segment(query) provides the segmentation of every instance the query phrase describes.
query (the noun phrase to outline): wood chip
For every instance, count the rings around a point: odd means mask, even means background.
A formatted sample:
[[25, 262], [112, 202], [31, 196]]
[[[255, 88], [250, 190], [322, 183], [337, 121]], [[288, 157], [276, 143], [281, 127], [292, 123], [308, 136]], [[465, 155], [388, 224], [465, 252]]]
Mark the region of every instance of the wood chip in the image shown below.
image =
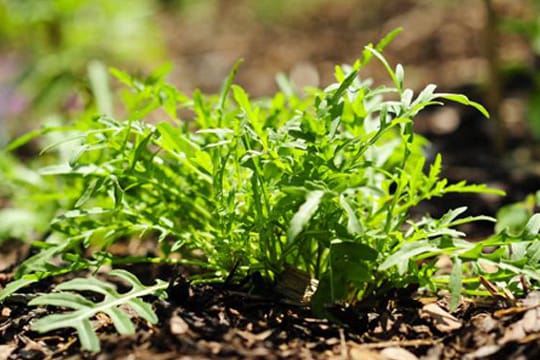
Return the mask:
[[334, 357], [334, 359], [342, 359], [344, 358], [352, 360], [386, 360], [383, 356], [376, 352], [368, 349], [356, 346], [354, 346], [348, 349], [348, 357], [343, 357], [341, 353], [339, 356]]
[[498, 310], [493, 313], [493, 317], [497, 319], [501, 319], [508, 316], [512, 316], [520, 313], [528, 311], [530, 307], [529, 307], [518, 306], [509, 308], [505, 309], [502, 309]]
[[278, 276], [278, 280], [275, 289], [275, 291], [286, 299], [305, 304], [309, 304], [313, 295], [316, 291], [318, 286], [318, 280], [310, 277], [308, 273], [299, 270], [289, 266]]
[[540, 306], [540, 292], [538, 291], [534, 291], [530, 293], [529, 293], [527, 297], [528, 298], [523, 299], [522, 302], [523, 306], [528, 307]]
[[499, 351], [501, 347], [498, 345], [487, 345], [479, 348], [475, 351], [464, 356], [464, 360], [482, 359], [492, 355]]
[[186, 334], [189, 330], [189, 326], [180, 316], [176, 315], [175, 315], [171, 317], [170, 324], [170, 330], [172, 334], [177, 335], [182, 335]]
[[11, 354], [16, 348], [17, 346], [13, 344], [8, 344], [4, 345], [0, 345], [0, 359], [8, 359]]
[[386, 341], [382, 341], [370, 343], [359, 344], [360, 347], [370, 349], [377, 349], [391, 347], [395, 346], [400, 347], [415, 347], [433, 345], [436, 341], [433, 339], [414, 339], [410, 340], [404, 340]]
[[407, 350], [400, 347], [390, 347], [382, 350], [380, 353], [385, 359], [390, 360], [418, 360], [418, 359], [414, 354]]
[[472, 317], [471, 321], [477, 328], [485, 333], [488, 333], [496, 329], [497, 327], [500, 323], [495, 318], [490, 315], [486, 313], [481, 313]]
[[498, 340], [498, 345], [503, 345], [510, 342], [516, 342], [526, 337], [526, 333], [520, 321], [509, 326], [505, 331], [503, 337]]
[[0, 316], [5, 317], [6, 317], [6, 318], [10, 316], [12, 311], [11, 310], [9, 307], [3, 307], [1, 311]]
[[420, 312], [420, 317], [427, 320], [431, 321], [435, 328], [440, 331], [445, 333], [453, 331], [462, 328], [462, 322], [442, 308], [438, 305], [433, 303], [433, 304], [424, 305]]
[[540, 330], [540, 308], [536, 308], [534, 309], [528, 310], [521, 321], [524, 329], [527, 333], [539, 332]]
[[244, 339], [249, 343], [253, 343], [265, 341], [272, 333], [273, 331], [270, 329], [257, 334], [255, 334], [247, 331], [237, 330], [234, 332], [238, 335]]
[[524, 315], [522, 319], [512, 324], [508, 327], [506, 329], [503, 336], [499, 339], [498, 343], [501, 345], [505, 344], [509, 342], [523, 342], [525, 338], [529, 338], [528, 335], [532, 333], [536, 333], [540, 332], [540, 308], [536, 307], [528, 310]]

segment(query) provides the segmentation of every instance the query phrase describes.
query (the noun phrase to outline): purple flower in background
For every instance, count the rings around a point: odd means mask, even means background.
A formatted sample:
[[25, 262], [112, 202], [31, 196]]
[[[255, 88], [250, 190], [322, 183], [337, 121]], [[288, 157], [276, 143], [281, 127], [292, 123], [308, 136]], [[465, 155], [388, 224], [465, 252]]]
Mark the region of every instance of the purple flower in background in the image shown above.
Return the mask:
[[27, 98], [15, 92], [15, 91], [4, 88], [0, 88], [0, 118], [9, 117], [17, 115], [23, 112], [27, 107], [28, 103]]
[[14, 118], [24, 112], [27, 108], [29, 103], [28, 98], [17, 92], [14, 83], [14, 78], [20, 71], [20, 65], [21, 63], [17, 57], [9, 54], [4, 54], [0, 59], [0, 144], [8, 139], [9, 122], [14, 120]]

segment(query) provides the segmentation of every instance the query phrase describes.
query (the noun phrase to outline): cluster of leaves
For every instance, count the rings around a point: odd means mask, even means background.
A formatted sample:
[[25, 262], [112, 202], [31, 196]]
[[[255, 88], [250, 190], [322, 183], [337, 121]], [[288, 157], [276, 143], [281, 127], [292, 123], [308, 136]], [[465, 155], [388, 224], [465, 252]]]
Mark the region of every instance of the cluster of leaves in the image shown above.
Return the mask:
[[[453, 209], [440, 218], [414, 218], [414, 210], [423, 201], [450, 193], [501, 192], [463, 182], [452, 184], [442, 178], [440, 154], [428, 165], [424, 149], [427, 141], [413, 131], [413, 118], [425, 107], [449, 100], [472, 106], [487, 116], [485, 108], [461, 95], [437, 93], [431, 84], [416, 96], [404, 86], [404, 71], [400, 64], [394, 70], [380, 52], [396, 33], [391, 34], [376, 46], [366, 46], [361, 58], [352, 66], [336, 67], [336, 83], [324, 89], [309, 89], [305, 98], [297, 96], [290, 85], [281, 77], [281, 91], [271, 98], [250, 100], [244, 89], [232, 83], [237, 64], [217, 96], [205, 96], [196, 90], [190, 98], [165, 82], [162, 69], [141, 80], [119, 71], [113, 73], [131, 89], [123, 95], [127, 110], [125, 120], [118, 121], [109, 116], [83, 116], [64, 134], [76, 149], [67, 161], [40, 169], [41, 176], [62, 177], [64, 186], [59, 192], [69, 197], [69, 206], [51, 222], [51, 235], [44, 241], [35, 243], [41, 250], [18, 268], [16, 280], [0, 293], [0, 300], [40, 278], [81, 269], [96, 269], [105, 264], [112, 265], [139, 262], [190, 263], [205, 269], [193, 277], [196, 282], [239, 278], [258, 271], [271, 280], [289, 267], [306, 272], [319, 280], [319, 287], [312, 300], [313, 308], [323, 314], [324, 305], [336, 301], [357, 301], [368, 296], [378, 296], [391, 289], [417, 284], [434, 291], [444, 287], [452, 292], [452, 306], [456, 307], [461, 293], [481, 294], [482, 277], [511, 286], [513, 290], [520, 291], [516, 274], [539, 282], [538, 270], [540, 217], [535, 215], [517, 232], [504, 228], [488, 239], [471, 244], [456, 227], [474, 221], [495, 221], [485, 216], [461, 217], [466, 208]], [[155, 240], [159, 246], [157, 257], [115, 257], [108, 251], [114, 243], [137, 236]], [[373, 87], [371, 81], [359, 78], [359, 70], [372, 58], [381, 61], [394, 85]], [[435, 263], [443, 254], [452, 258], [453, 268], [450, 274], [441, 273]], [[143, 121], [157, 111], [170, 119], [156, 122]], [[12, 149], [28, 140], [31, 136], [12, 144]], [[40, 304], [54, 304], [46, 296]]]

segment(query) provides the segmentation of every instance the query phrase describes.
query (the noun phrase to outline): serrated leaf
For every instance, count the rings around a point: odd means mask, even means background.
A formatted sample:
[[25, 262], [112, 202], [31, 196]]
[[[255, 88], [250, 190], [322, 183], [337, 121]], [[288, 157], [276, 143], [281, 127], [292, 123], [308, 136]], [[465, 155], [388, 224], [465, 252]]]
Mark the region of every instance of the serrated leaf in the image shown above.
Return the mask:
[[[129, 316], [121, 310], [117, 308], [112, 307], [105, 312], [110, 318], [119, 334], [126, 335], [135, 333], [135, 327]], [[130, 304], [131, 306], [131, 301]]]
[[100, 349], [99, 340], [95, 332], [89, 319], [78, 319], [76, 314], [56, 314], [50, 315], [36, 321], [32, 322], [32, 328], [37, 331], [42, 332], [47, 332], [63, 328], [71, 327], [76, 329], [82, 348], [94, 352], [98, 352]]
[[452, 209], [447, 212], [441, 217], [439, 221], [441, 225], [446, 225], [450, 223], [463, 213], [467, 211], [467, 207], [465, 206], [454, 209]]

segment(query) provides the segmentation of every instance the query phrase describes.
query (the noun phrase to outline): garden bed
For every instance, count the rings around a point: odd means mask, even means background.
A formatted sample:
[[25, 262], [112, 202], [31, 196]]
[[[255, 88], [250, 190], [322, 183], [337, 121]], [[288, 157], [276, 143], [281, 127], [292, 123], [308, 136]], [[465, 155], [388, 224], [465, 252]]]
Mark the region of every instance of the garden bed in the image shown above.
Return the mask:
[[[531, 358], [540, 357], [540, 298], [537, 267], [538, 224], [536, 191], [539, 187], [534, 148], [527, 148], [533, 139], [522, 126], [511, 127], [506, 157], [501, 157], [487, 134], [491, 126], [484, 108], [474, 101], [490, 96], [477, 85], [486, 73], [465, 80], [458, 77], [486, 67], [478, 47], [480, 30], [473, 21], [465, 23], [460, 9], [431, 8], [429, 15], [451, 27], [471, 30], [473, 42], [451, 50], [443, 32], [410, 32], [395, 48], [411, 47], [404, 61], [412, 63], [410, 82], [403, 83], [403, 69], [387, 63], [379, 52], [385, 46], [367, 46], [357, 64], [336, 70], [334, 86], [296, 94], [284, 76], [277, 80], [281, 93], [272, 98], [250, 99], [234, 78], [254, 94], [268, 94], [277, 88], [261, 75], [292, 67], [291, 77], [316, 85], [329, 83], [328, 63], [352, 56], [350, 43], [377, 39], [372, 30], [354, 29], [334, 44], [322, 25], [325, 8], [305, 22], [284, 25], [287, 30], [252, 23], [253, 19], [231, 7], [229, 16], [220, 16], [202, 42], [198, 35], [168, 39], [181, 70], [172, 74], [173, 79], [189, 74], [179, 88], [199, 87], [218, 92], [215, 80], [234, 68], [217, 95], [185, 95], [164, 81], [166, 66], [141, 79], [116, 70], [112, 72], [128, 89], [121, 117], [112, 118], [113, 107], [101, 82], [108, 77], [98, 63], [89, 82], [98, 109], [111, 112], [95, 118], [85, 112], [71, 129], [45, 127], [10, 144], [15, 154], [30, 161], [39, 148], [48, 148], [39, 174], [55, 178], [23, 188], [17, 196], [0, 198], [0, 207], [8, 207], [22, 198], [52, 199], [53, 206], [43, 206], [43, 218], [52, 222], [29, 232], [38, 242], [34, 248], [15, 242], [3, 243], [0, 265], [0, 358], [232, 358], [470, 359]], [[381, 7], [379, 32], [412, 19], [427, 8], [409, 1], [400, 8]], [[269, 47], [250, 54], [237, 76], [236, 58], [248, 49], [236, 45], [265, 42]], [[330, 14], [327, 21], [346, 32], [351, 24], [342, 21], [354, 9], [343, 7]], [[463, 90], [468, 97], [435, 92], [423, 83], [426, 73], [446, 89]], [[92, 309], [72, 324], [59, 307]], [[74, 130], [84, 146], [69, 147], [53, 135], [70, 136]], [[456, 106], [429, 109], [416, 117], [420, 110], [440, 100], [457, 101]], [[361, 69], [384, 85], [374, 88], [355, 72]], [[282, 42], [297, 43], [297, 51], [279, 55]], [[511, 111], [523, 106], [523, 93], [518, 94], [519, 101], [505, 101]], [[177, 18], [162, 14], [161, 25], [168, 29]], [[65, 290], [78, 291], [83, 298], [68, 293], [66, 301], [54, 296]], [[475, 4], [468, 16], [474, 21], [482, 11]], [[510, 79], [502, 85], [509, 92], [518, 81]], [[289, 276], [305, 282], [282, 285]], [[301, 34], [309, 33], [321, 40], [315, 44]], [[459, 183], [463, 179], [495, 188]], [[336, 50], [330, 59], [323, 52], [334, 46]], [[518, 45], [508, 53], [523, 55]], [[433, 141], [427, 148], [420, 133]], [[241, 23], [254, 31], [237, 31]], [[131, 293], [138, 302], [123, 301]], [[108, 295], [119, 301], [107, 306]], [[68, 325], [54, 329], [55, 320]], [[378, 57], [378, 67], [366, 63]], [[105, 311], [92, 312], [97, 303]], [[131, 281], [132, 272], [143, 284]], [[509, 196], [497, 197], [502, 188]], [[223, 50], [210, 51], [217, 43]]]
[[[523, 356], [529, 360], [539, 356], [539, 339], [540, 294], [532, 291], [525, 300], [514, 301], [503, 298], [486, 298], [463, 301], [455, 314], [448, 313], [448, 303], [443, 299], [415, 294], [412, 289], [393, 292], [384, 297], [368, 301], [356, 307], [334, 306], [332, 312], [340, 322], [326, 320], [315, 317], [305, 305], [284, 300], [260, 287], [256, 291], [248, 292], [246, 287], [225, 287], [221, 284], [191, 286], [181, 275], [180, 270], [169, 267], [132, 269], [151, 284], [156, 276], [168, 281], [173, 273], [178, 276], [169, 290], [170, 298], [154, 302], [160, 323], [151, 325], [142, 321], [137, 321], [137, 333], [125, 337], [116, 334], [108, 317], [99, 317], [94, 321], [102, 346], [102, 353], [95, 355], [82, 351], [72, 331], [57, 331], [43, 335], [29, 329], [29, 322], [46, 314], [46, 310], [25, 306], [25, 298], [15, 298], [1, 306], [0, 321], [0, 336], [3, 340], [0, 350], [0, 357], [18, 359], [61, 358], [80, 358], [112, 359], [130, 357], [137, 359], [217, 358], [368, 359], [509, 359]], [[27, 291], [30, 297], [33, 291], [48, 292], [55, 283], [70, 277], [37, 285]], [[0, 275], [3, 284], [12, 277], [12, 272], [4, 270]], [[21, 254], [7, 256], [15, 258]], [[250, 281], [252, 288], [257, 285]]]

